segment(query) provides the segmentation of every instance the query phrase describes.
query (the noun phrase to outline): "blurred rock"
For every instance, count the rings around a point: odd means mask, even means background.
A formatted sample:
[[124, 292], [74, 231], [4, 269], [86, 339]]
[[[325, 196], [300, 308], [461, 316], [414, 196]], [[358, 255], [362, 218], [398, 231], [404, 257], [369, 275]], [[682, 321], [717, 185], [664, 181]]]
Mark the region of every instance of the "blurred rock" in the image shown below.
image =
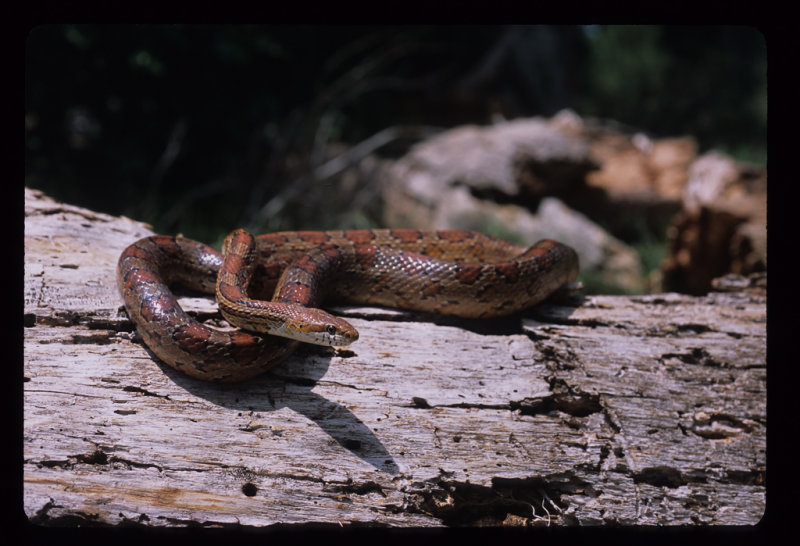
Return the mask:
[[[464, 186], [477, 195], [490, 197], [500, 201], [524, 201], [528, 198], [561, 193], [571, 186], [582, 184], [587, 172], [597, 167], [588, 157], [588, 148], [580, 141], [566, 136], [542, 119], [534, 118], [504, 122], [488, 127], [466, 126], [449, 130], [419, 144], [392, 166], [383, 192], [386, 208], [384, 219], [388, 225], [421, 225], [427, 215], [436, 209], [444, 196], [455, 186]], [[528, 174], [524, 178], [519, 175], [523, 170]]]
[[[612, 122], [585, 119], [566, 109], [550, 119], [536, 118], [504, 121], [488, 127], [468, 126], [454, 128], [419, 143], [401, 159], [386, 163], [379, 186], [382, 199], [382, 223], [388, 226], [427, 229], [474, 229], [529, 244], [543, 237], [552, 237], [575, 247], [581, 258], [582, 270], [598, 283], [601, 291], [670, 290], [697, 294], [707, 292], [712, 279], [729, 272], [745, 275], [766, 269], [766, 171], [714, 153], [697, 158], [697, 142], [691, 137], [655, 139]], [[597, 226], [597, 221], [627, 240], [638, 240], [669, 228], [669, 253], [661, 269], [643, 280], [641, 263], [635, 251]]]
[[603, 122], [582, 118], [570, 110], [564, 110], [551, 119], [550, 124], [564, 133], [585, 143], [591, 159], [600, 168], [587, 174], [585, 190], [574, 194], [568, 203], [596, 220], [613, 227], [616, 231], [623, 232], [638, 228], [638, 223], [659, 231], [679, 209], [681, 193], [687, 178], [687, 171], [697, 153], [697, 144], [692, 137], [653, 139], [640, 132], [632, 132], [607, 121]]
[[414, 227], [422, 229], [474, 229], [529, 245], [542, 238], [551, 237], [573, 246], [579, 254], [583, 272], [593, 271], [596, 280], [616, 291], [640, 291], [642, 286], [641, 264], [634, 250], [608, 234], [585, 216], [574, 211], [549, 195], [568, 196], [584, 190], [586, 174], [598, 167], [591, 159], [585, 143], [564, 133], [545, 120], [534, 118], [502, 123], [484, 128], [470, 126], [453, 129], [421, 143], [405, 156], [387, 168], [382, 186], [385, 225], [396, 227]]
[[711, 152], [696, 160], [691, 167], [682, 197], [683, 209], [674, 219], [668, 232], [669, 251], [662, 267], [664, 289], [695, 294], [704, 294], [712, 288], [712, 280], [727, 273], [746, 275], [766, 271], [766, 171], [762, 168], [737, 162], [722, 154]]

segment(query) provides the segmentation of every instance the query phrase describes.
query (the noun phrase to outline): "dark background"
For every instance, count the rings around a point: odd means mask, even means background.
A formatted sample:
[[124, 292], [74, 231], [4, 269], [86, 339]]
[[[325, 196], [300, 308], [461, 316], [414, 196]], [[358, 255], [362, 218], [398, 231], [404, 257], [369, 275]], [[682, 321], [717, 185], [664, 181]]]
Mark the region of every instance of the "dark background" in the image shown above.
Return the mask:
[[[713, 148], [745, 161], [766, 163], [766, 41], [756, 28], [725, 26], [381, 26], [48, 25], [32, 28], [26, 41], [25, 122], [25, 183], [66, 202], [151, 223], [158, 233], [178, 233], [213, 244], [234, 227], [248, 224], [264, 203], [329, 158], [333, 144], [351, 146], [390, 126], [447, 128], [466, 123], [487, 124], [497, 117], [550, 116], [567, 107], [582, 116], [614, 120], [622, 130], [641, 130], [654, 137], [691, 135], [698, 139], [701, 153]], [[379, 218], [371, 204], [326, 203], [307, 194], [296, 196], [279, 214], [258, 226], [256, 230], [379, 227]], [[377, 150], [384, 157], [399, 157], [417, 140], [406, 137]], [[321, 196], [334, 183], [329, 179], [314, 182]]]

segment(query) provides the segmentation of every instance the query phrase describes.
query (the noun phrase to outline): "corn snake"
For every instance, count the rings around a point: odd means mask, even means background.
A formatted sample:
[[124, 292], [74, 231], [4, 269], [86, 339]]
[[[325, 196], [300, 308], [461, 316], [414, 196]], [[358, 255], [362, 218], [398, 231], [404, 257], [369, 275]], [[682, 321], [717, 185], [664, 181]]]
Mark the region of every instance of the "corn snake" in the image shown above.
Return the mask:
[[[572, 248], [547, 238], [527, 248], [476, 232], [459, 230], [422, 231], [410, 229], [272, 233], [254, 237], [239, 229], [227, 237], [223, 254], [204, 244], [181, 237], [157, 235], [141, 239], [124, 250], [118, 261], [117, 282], [128, 313], [150, 350], [165, 363], [196, 378], [217, 381], [239, 381], [260, 374], [290, 356], [301, 340], [313, 343], [339, 345], [354, 341], [359, 335], [350, 324], [317, 308], [323, 302], [342, 302], [393, 307], [459, 317], [488, 319], [512, 314], [535, 305], [578, 278], [578, 256]], [[264, 329], [263, 322], [272, 322], [267, 331], [276, 335], [262, 335], [242, 330], [224, 331], [201, 324], [182, 310], [169, 286], [177, 284], [196, 291], [217, 294], [223, 316], [230, 322], [249, 329]], [[279, 320], [262, 317], [273, 307], [279, 308]]]

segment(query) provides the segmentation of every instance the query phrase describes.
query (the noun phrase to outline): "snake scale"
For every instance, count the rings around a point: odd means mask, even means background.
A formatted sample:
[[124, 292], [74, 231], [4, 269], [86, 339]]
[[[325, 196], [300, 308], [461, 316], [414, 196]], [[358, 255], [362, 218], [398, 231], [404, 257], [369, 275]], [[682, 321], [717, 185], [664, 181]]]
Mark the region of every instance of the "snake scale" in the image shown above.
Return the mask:
[[[117, 281], [129, 316], [152, 352], [164, 362], [196, 378], [215, 381], [239, 381], [260, 374], [289, 356], [301, 341], [329, 345], [344, 345], [357, 339], [358, 333], [349, 323], [318, 308], [322, 302], [342, 302], [385, 306], [469, 318], [489, 318], [509, 315], [537, 304], [566, 284], [575, 282], [578, 272], [578, 257], [572, 248], [547, 238], [528, 248], [477, 232], [458, 230], [422, 231], [411, 229], [386, 230], [314, 231], [272, 233], [254, 237], [242, 229], [230, 234], [223, 245], [223, 254], [204, 244], [178, 236], [155, 235], [141, 239], [125, 249], [118, 260]], [[184, 312], [169, 288], [174, 285], [217, 295], [222, 314], [230, 323], [249, 330], [221, 330], [201, 324]]]

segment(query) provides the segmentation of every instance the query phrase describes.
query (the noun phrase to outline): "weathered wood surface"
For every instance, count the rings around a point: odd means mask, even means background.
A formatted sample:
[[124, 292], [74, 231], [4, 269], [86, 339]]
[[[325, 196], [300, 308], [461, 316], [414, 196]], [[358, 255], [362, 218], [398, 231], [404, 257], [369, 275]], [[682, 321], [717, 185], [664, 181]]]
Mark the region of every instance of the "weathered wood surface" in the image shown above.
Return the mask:
[[[362, 338], [346, 350], [302, 349], [270, 374], [244, 384], [218, 385], [194, 380], [159, 362], [144, 348], [121, 306], [113, 273], [121, 249], [150, 232], [142, 224], [55, 202], [35, 191], [26, 190], [25, 249], [24, 422], [24, 509], [31, 521], [42, 525], [263, 526], [278, 524], [429, 526], [454, 525], [755, 524], [765, 510], [766, 362], [766, 289], [750, 288], [695, 298], [671, 294], [636, 297], [589, 297], [574, 306], [543, 305], [520, 318], [485, 323], [445, 320], [374, 308], [338, 308], [359, 330]], [[216, 318], [216, 307], [211, 299], [186, 298], [181, 301], [201, 318]]]

